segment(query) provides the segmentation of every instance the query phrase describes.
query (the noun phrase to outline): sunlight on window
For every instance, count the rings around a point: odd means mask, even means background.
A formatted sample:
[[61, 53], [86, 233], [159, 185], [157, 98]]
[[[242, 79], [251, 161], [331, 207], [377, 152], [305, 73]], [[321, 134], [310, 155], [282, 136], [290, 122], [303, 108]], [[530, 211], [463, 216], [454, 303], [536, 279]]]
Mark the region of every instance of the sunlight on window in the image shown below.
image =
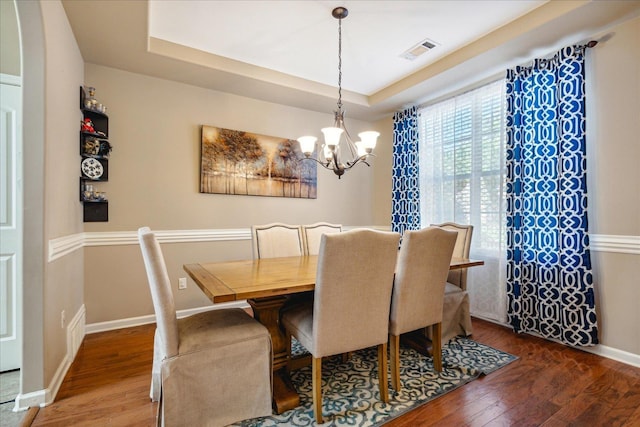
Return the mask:
[[433, 223], [451, 222], [474, 225], [471, 249], [471, 256], [485, 260], [485, 267], [469, 270], [468, 288], [471, 298], [472, 314], [506, 323], [505, 264], [505, 199], [504, 195], [505, 171], [505, 82], [501, 80], [419, 110], [421, 223], [423, 227]]

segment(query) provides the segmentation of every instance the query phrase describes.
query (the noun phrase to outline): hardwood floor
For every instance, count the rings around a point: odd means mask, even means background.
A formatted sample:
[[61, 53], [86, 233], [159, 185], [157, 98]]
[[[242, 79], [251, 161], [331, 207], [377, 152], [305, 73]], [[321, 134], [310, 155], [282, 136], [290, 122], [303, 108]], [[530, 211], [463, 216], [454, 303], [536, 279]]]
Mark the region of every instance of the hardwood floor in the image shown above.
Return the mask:
[[[506, 328], [483, 321], [474, 319], [474, 340], [518, 356], [519, 360], [487, 376], [474, 381], [427, 404], [387, 424], [392, 427], [445, 426], [640, 426], [640, 369], [584, 352], [526, 335], [516, 335]], [[154, 324], [114, 331], [87, 335], [63, 383], [54, 403], [39, 410], [32, 426], [154, 426], [157, 405], [149, 401], [149, 391], [154, 329]]]

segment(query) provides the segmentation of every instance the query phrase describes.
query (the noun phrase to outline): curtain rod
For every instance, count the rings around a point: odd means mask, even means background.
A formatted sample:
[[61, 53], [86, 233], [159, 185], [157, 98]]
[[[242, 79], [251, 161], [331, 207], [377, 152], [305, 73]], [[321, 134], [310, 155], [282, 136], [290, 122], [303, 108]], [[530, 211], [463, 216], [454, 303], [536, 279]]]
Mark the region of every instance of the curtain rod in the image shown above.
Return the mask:
[[[409, 103], [402, 106], [401, 110], [395, 112], [403, 112], [414, 106], [419, 110], [428, 106], [465, 93], [476, 89], [483, 85], [487, 85], [504, 78], [504, 71], [501, 71], [500, 73], [487, 78], [463, 88], [435, 98], [420, 104], [413, 104]], [[595, 47], [599, 42], [596, 40], [592, 40], [582, 45], [575, 45], [579, 48], [584, 50]], [[553, 60], [553, 58], [544, 60], [547, 61]]]

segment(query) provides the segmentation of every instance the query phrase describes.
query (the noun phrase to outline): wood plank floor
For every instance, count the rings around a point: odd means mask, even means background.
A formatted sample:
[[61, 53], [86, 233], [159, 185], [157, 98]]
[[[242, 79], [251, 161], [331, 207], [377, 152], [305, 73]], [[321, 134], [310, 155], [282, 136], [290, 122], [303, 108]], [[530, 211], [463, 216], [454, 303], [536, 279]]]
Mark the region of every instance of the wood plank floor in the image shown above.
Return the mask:
[[[526, 335], [516, 335], [506, 328], [474, 318], [474, 339], [483, 343], [518, 356], [519, 360], [487, 376], [474, 381], [427, 404], [387, 424], [392, 427], [443, 426], [640, 426], [640, 369], [584, 352]], [[154, 324], [108, 332], [87, 335], [63, 383], [54, 403], [39, 410], [32, 426], [154, 426], [157, 406], [148, 397], [150, 381]]]

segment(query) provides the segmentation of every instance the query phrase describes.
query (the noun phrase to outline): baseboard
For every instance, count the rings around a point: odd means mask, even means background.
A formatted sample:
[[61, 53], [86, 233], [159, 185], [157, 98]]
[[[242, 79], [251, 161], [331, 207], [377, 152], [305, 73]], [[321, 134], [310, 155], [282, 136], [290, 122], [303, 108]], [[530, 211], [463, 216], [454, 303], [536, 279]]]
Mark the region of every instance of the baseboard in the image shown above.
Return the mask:
[[66, 333], [66, 354], [55, 373], [49, 386], [44, 390], [24, 394], [20, 394], [16, 397], [14, 411], [21, 411], [26, 410], [30, 407], [40, 406], [41, 407], [46, 406], [53, 402], [68, 370], [73, 362], [84, 337], [85, 331], [85, 322], [86, 310], [83, 304], [67, 326]]
[[[46, 389], [18, 395], [15, 401], [14, 411], [23, 411], [36, 406], [44, 407], [53, 402], [68, 370], [76, 356], [85, 334], [101, 332], [146, 324], [155, 323], [155, 315], [150, 315], [85, 325], [86, 317], [86, 310], [83, 304], [67, 327], [67, 353], [54, 375], [50, 384]], [[249, 308], [247, 301], [237, 301], [190, 309], [180, 310], [175, 313], [180, 318], [206, 311], [227, 308]]]
[[640, 368], [640, 355], [628, 352], [618, 349], [602, 345], [597, 345], [593, 347], [574, 347], [577, 349], [594, 354], [623, 363]]
[[14, 412], [25, 411], [31, 407], [36, 407], [45, 406], [46, 397], [46, 390], [39, 390], [37, 391], [23, 394], [19, 394], [16, 396], [15, 403], [13, 410]]
[[14, 411], [21, 411], [29, 409], [27, 408], [38, 406], [43, 407], [52, 404], [68, 370], [71, 365], [72, 359], [71, 360], [67, 354], [64, 358], [56, 371], [48, 388], [41, 390], [24, 394], [17, 394], [15, 401]]
[[[146, 324], [155, 323], [155, 315], [145, 315], [147, 316], [142, 316], [95, 323], [87, 324], [85, 330], [87, 334], [102, 332], [130, 327], [138, 326]], [[206, 311], [228, 308], [247, 308], [250, 306], [244, 301], [234, 301], [236, 302], [223, 303], [202, 307], [182, 310], [178, 310], [176, 313], [178, 318], [184, 317]]]
[[[600, 344], [588, 347], [568, 346], [570, 347], [579, 350], [624, 363], [636, 367], [640, 367], [640, 355]], [[472, 312], [472, 317], [496, 324], [511, 329], [511, 325], [474, 314]], [[531, 332], [527, 332], [527, 334], [555, 342], [562, 345], [567, 345], [557, 340], [552, 340], [536, 333]]]

